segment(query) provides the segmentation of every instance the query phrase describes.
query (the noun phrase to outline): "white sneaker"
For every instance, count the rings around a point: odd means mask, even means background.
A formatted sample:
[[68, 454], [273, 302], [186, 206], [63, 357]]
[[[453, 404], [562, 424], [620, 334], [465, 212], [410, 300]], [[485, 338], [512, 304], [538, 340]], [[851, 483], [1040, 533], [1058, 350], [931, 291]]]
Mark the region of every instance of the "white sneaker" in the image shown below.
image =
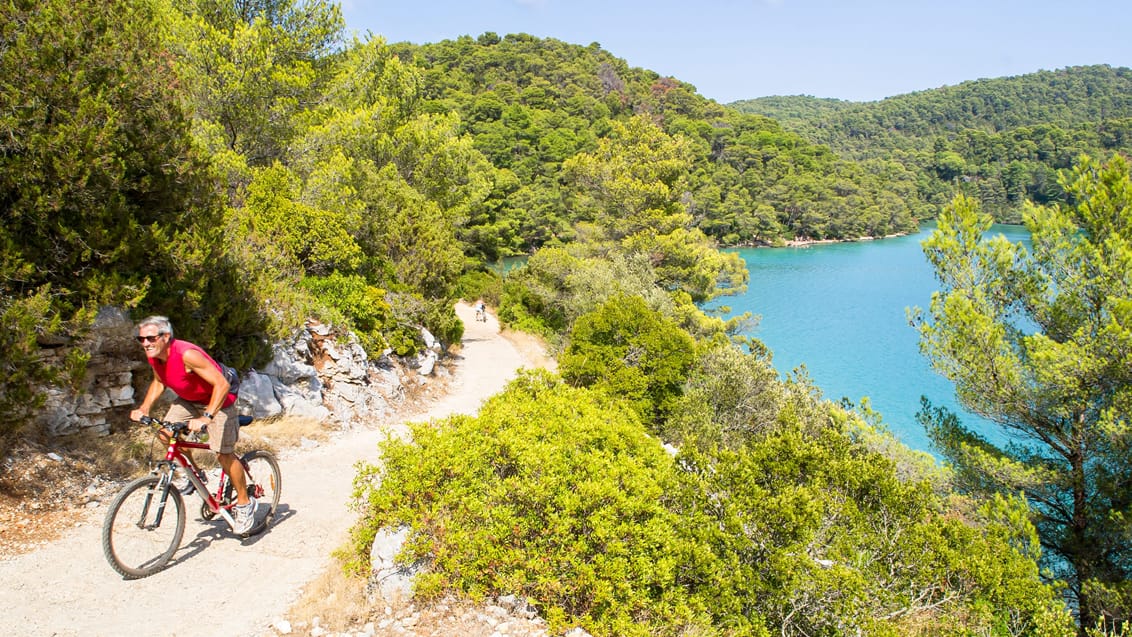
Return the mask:
[[[185, 483], [180, 489], [181, 493], [186, 496], [193, 494], [196, 490], [195, 486], [189, 477], [184, 477]], [[208, 478], [207, 474], [202, 469], [196, 473], [202, 484], [207, 484]], [[190, 471], [186, 469], [185, 472]]]
[[236, 512], [234, 530], [238, 534], [244, 534], [251, 530], [255, 521], [255, 515], [257, 507], [257, 502], [254, 497], [249, 497], [249, 502], [245, 505], [236, 505], [234, 508]]

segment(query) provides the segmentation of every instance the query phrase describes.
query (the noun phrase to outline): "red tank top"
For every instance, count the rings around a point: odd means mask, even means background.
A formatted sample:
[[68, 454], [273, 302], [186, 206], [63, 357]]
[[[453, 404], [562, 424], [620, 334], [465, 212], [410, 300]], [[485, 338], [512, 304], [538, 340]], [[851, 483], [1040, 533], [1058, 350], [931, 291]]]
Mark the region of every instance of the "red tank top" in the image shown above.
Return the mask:
[[[165, 362], [152, 358], [147, 359], [160, 381], [184, 400], [207, 405], [212, 396], [212, 385], [195, 374], [187, 372], [183, 359], [185, 352], [195, 349], [220, 371], [220, 365], [198, 346], [189, 342], [177, 339], [173, 339], [168, 350], [168, 356]], [[230, 392], [225, 399], [222, 407], [227, 407], [236, 401], [236, 396]]]

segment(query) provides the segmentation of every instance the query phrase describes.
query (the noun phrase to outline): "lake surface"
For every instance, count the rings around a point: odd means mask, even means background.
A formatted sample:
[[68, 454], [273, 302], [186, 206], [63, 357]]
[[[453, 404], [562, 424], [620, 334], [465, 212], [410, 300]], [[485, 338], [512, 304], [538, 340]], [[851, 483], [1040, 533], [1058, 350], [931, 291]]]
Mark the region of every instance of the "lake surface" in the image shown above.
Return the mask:
[[[816, 245], [796, 248], [734, 249], [746, 261], [750, 274], [750, 287], [744, 295], [719, 298], [705, 308], [731, 307], [725, 317], [749, 312], [762, 318], [748, 334], [760, 339], [773, 351], [774, 366], [783, 376], [804, 364], [811, 379], [831, 401], [844, 397], [857, 404], [866, 396], [891, 432], [909, 447], [931, 452], [930, 441], [914, 417], [920, 408], [920, 395], [925, 395], [937, 406], [945, 406], [957, 413], [965, 424], [996, 442], [1002, 439], [991, 423], [965, 411], [958, 405], [951, 382], [933, 372], [918, 348], [918, 332], [908, 324], [906, 309], [915, 306], [927, 310], [932, 293], [939, 287], [919, 245], [935, 227], [925, 226], [918, 234], [883, 240]], [[990, 233], [1006, 235], [1012, 242], [1029, 241], [1028, 232], [1021, 226], [994, 225]]]

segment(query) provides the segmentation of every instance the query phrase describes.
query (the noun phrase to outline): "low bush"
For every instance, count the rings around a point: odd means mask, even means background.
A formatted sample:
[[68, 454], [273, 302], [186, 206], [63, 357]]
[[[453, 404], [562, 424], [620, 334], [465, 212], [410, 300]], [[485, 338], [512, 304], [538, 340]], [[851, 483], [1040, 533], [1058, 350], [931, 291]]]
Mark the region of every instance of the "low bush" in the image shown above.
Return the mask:
[[[357, 479], [355, 497], [364, 514], [352, 535], [352, 566], [364, 571], [375, 532], [384, 527], [412, 526], [412, 534], [400, 557], [405, 563], [428, 562], [429, 568], [416, 581], [416, 594], [435, 597], [454, 591], [474, 598], [510, 594], [531, 599], [556, 630], [580, 624], [595, 635], [646, 635], [719, 634], [708, 611], [721, 567], [691, 529], [705, 521], [695, 514], [676, 515], [671, 508], [683, 490], [671, 457], [646, 432], [634, 412], [596, 392], [573, 388], [542, 372], [521, 377], [484, 405], [478, 417], [457, 416], [435, 424], [417, 424], [410, 441], [391, 440], [382, 446], [382, 466], [363, 466]], [[726, 635], [762, 634], [760, 624], [739, 617]]]
[[45, 360], [38, 339], [46, 335], [53, 335], [61, 331], [62, 321], [51, 305], [51, 285], [44, 285], [34, 293], [23, 297], [0, 295], [0, 325], [5, 326], [0, 336], [0, 457], [21, 432], [31, 417], [45, 403], [47, 386], [74, 386], [84, 375], [88, 355], [81, 348], [70, 348], [68, 356], [61, 360]]
[[[415, 582], [415, 594], [428, 598], [455, 594], [477, 599], [512, 594], [531, 601], [557, 632], [579, 624], [594, 635], [850, 635], [903, 636], [1020, 635], [1070, 637], [1073, 623], [1055, 588], [1043, 583], [1035, 560], [1040, 548], [1024, 502], [1014, 499], [980, 500], [946, 492], [936, 480], [902, 478], [894, 462], [860, 438], [859, 416], [825, 400], [807, 383], [788, 381], [773, 389], [769, 375], [722, 397], [708, 410], [683, 411], [683, 447], [673, 458], [646, 429], [634, 405], [607, 392], [574, 387], [544, 372], [525, 374], [485, 404], [479, 414], [414, 425], [411, 439], [384, 443], [381, 466], [363, 465], [356, 480], [355, 501], [362, 514], [345, 553], [354, 572], [366, 572], [371, 544], [379, 528], [409, 527], [411, 534], [398, 560], [426, 566]], [[740, 374], [763, 363], [727, 359], [707, 364]], [[711, 412], [728, 415], [698, 438], [693, 424], [699, 419], [715, 420]], [[713, 390], [702, 381], [685, 399]]]
[[498, 306], [503, 295], [503, 280], [495, 272], [479, 271], [471, 271], [462, 275], [456, 285], [455, 294], [470, 303], [480, 299], [493, 306]]

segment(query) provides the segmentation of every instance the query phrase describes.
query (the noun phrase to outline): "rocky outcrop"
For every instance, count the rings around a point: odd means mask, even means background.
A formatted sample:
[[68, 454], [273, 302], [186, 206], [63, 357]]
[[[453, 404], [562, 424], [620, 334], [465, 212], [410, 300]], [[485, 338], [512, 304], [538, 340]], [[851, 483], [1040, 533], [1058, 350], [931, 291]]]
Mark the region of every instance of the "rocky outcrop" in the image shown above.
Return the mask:
[[[327, 325], [311, 322], [289, 339], [274, 344], [272, 360], [261, 370], [253, 369], [242, 373], [237, 406], [240, 412], [260, 419], [287, 414], [337, 424], [344, 428], [387, 419], [406, 395], [406, 384], [422, 382], [418, 379], [444, 372], [437, 364], [443, 351], [441, 344], [423, 329], [421, 334], [429, 348], [422, 355], [408, 359], [396, 358], [389, 352], [372, 361], [351, 333], [340, 334]], [[138, 402], [152, 375], [134, 340], [134, 326], [127, 313], [115, 308], [102, 308], [83, 347], [90, 353], [85, 384], [76, 392], [52, 388], [47, 391], [47, 402], [37, 419], [40, 430], [54, 438], [83, 434], [105, 435], [127, 425], [128, 413]], [[43, 357], [66, 357], [66, 345], [43, 349]]]
[[[262, 370], [250, 370], [240, 388], [240, 410], [258, 417], [267, 417], [285, 414], [334, 421], [345, 427], [369, 421], [387, 419], [391, 414], [391, 408], [402, 400], [405, 394], [405, 384], [410, 374], [406, 364], [392, 358], [387, 351], [379, 360], [371, 360], [352, 334], [338, 335], [329, 326], [311, 322], [292, 339], [275, 345], [271, 362]], [[413, 360], [408, 366], [417, 368], [415, 374], [432, 375], [435, 369], [425, 370]]]

